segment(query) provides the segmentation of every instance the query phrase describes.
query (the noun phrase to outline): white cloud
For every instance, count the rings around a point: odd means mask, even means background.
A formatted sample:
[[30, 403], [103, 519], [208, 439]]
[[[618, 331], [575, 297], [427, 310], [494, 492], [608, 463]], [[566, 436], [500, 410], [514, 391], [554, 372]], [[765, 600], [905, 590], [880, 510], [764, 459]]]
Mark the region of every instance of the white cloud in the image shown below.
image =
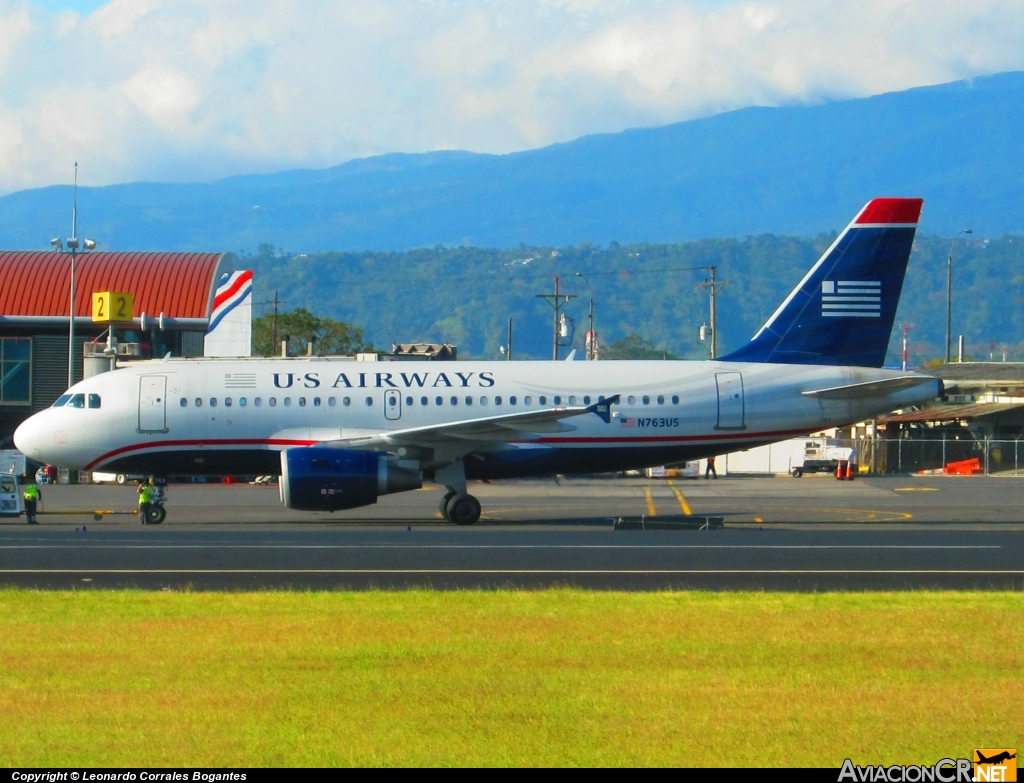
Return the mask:
[[322, 167], [367, 154], [449, 148], [502, 152], [571, 139], [579, 135], [675, 121], [751, 104], [777, 104], [866, 95], [1024, 67], [1024, 16], [1020, 3], [997, 0], [862, 0], [856, 4], [831, 0], [409, 0], [173, 0], [114, 0], [84, 15], [57, 3], [55, 13], [24, 0], [0, 0], [0, 192], [66, 181], [74, 159], [82, 163], [83, 182], [98, 184], [138, 179], [207, 180], [228, 174], [299, 166]]

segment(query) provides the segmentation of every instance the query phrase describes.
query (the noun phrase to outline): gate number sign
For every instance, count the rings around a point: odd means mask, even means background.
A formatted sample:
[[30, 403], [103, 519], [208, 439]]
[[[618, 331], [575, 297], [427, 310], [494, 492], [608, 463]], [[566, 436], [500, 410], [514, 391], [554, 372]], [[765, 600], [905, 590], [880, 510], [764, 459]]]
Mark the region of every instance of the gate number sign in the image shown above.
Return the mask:
[[92, 297], [92, 321], [98, 323], [126, 323], [131, 322], [134, 316], [133, 310], [134, 302], [134, 294], [123, 292], [108, 291], [104, 292], [93, 292]]

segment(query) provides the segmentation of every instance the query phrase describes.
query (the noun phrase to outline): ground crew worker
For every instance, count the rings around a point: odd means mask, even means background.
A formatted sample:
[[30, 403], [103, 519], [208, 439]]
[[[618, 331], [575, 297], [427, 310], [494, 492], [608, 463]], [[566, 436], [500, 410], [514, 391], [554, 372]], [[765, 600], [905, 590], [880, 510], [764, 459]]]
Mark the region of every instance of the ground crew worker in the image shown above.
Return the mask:
[[41, 493], [38, 486], [33, 480], [26, 484], [23, 491], [23, 497], [25, 505], [25, 512], [28, 525], [38, 524], [36, 517], [37, 503], [41, 498]]
[[707, 465], [705, 475], [706, 480], [710, 479], [712, 476], [717, 480], [717, 474], [715, 466], [715, 456], [711, 456], [707, 458]]
[[151, 477], [148, 481], [140, 484], [137, 491], [138, 497], [140, 521], [143, 524], [148, 524], [148, 512], [153, 499], [153, 480]]

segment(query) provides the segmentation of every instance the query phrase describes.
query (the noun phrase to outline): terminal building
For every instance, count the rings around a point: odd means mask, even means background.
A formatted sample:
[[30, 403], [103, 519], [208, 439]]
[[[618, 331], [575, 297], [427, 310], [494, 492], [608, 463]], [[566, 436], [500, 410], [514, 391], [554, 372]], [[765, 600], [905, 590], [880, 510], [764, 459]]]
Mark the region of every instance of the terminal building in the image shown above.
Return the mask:
[[11, 448], [13, 431], [28, 416], [51, 405], [68, 387], [69, 365], [74, 383], [89, 373], [89, 357], [104, 358], [109, 324], [93, 321], [93, 293], [108, 291], [132, 293], [134, 304], [130, 319], [115, 324], [117, 362], [172, 356], [250, 356], [251, 347], [252, 271], [233, 269], [233, 255], [220, 253], [92, 252], [75, 254], [74, 346], [69, 355], [69, 323], [71, 276], [71, 254], [48, 251], [0, 251], [0, 404], [0, 449]]

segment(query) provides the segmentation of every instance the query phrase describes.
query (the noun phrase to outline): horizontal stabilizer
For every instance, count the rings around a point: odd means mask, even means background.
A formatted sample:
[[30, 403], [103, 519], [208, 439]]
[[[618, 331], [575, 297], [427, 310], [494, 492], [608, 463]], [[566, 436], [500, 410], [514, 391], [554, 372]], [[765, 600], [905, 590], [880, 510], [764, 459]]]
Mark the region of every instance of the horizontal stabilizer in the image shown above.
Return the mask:
[[936, 380], [927, 376], [914, 375], [827, 388], [802, 392], [803, 396], [822, 399], [839, 400], [854, 400], [886, 395], [895, 392], [915, 387]]

